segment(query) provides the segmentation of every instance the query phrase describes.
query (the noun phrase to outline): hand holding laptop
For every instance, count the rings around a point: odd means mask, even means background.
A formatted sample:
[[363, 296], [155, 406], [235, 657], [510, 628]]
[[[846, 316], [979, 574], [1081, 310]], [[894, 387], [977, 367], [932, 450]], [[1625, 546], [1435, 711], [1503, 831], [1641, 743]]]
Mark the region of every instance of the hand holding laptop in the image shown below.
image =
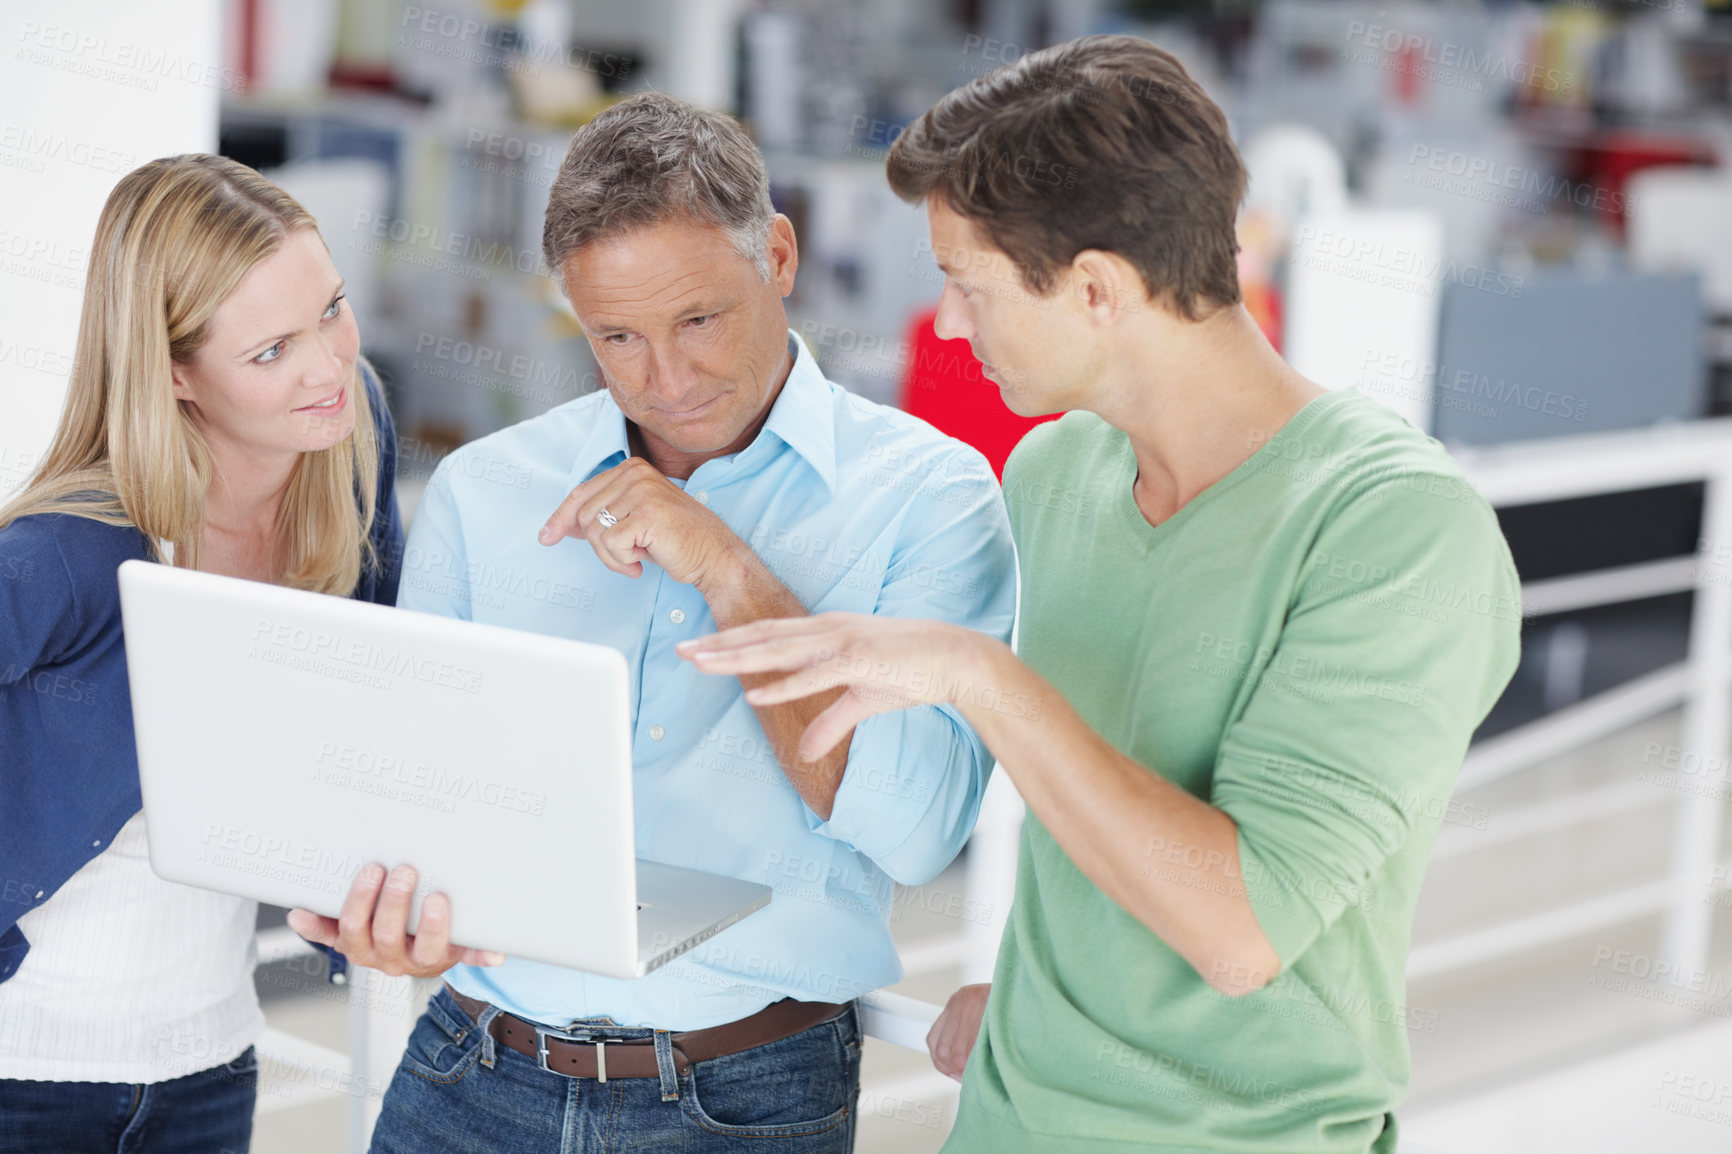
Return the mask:
[[292, 909], [287, 917], [290, 927], [302, 937], [338, 950], [355, 964], [371, 967], [392, 976], [435, 977], [459, 963], [483, 966], [501, 965], [506, 956], [497, 952], [449, 944], [450, 906], [445, 894], [433, 893], [423, 900], [417, 934], [407, 934], [410, 901], [418, 879], [414, 868], [403, 864], [387, 873], [381, 865], [371, 864], [358, 872], [336, 920], [302, 909]]
[[[132, 560], [118, 570], [141, 789], [149, 826], [152, 868], [163, 878], [291, 908], [294, 931], [390, 975], [432, 976], [460, 962], [499, 965], [499, 953], [619, 979], [640, 977], [771, 902], [768, 885], [635, 856], [629, 669], [616, 648]], [[548, 917], [544, 894], [523, 879], [559, 875], [585, 879], [562, 897], [561, 917]], [[555, 713], [585, 738], [579, 743], [544, 721]], [[451, 945], [452, 932], [492, 950]], [[304, 723], [284, 727], [285, 702]], [[386, 873], [378, 861], [416, 864]]]

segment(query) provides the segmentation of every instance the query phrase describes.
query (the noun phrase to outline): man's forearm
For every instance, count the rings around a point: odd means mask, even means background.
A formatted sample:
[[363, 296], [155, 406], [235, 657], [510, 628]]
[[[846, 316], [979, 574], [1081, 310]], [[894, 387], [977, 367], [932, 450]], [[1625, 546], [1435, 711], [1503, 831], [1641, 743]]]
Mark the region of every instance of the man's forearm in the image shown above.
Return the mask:
[[[1187, 959], [1211, 985], [1227, 994], [1245, 994], [1273, 977], [1281, 963], [1255, 916], [1244, 888], [1235, 824], [1226, 813], [1193, 796], [1121, 753], [1085, 723], [1054, 688], [995, 639], [969, 646], [962, 683], [971, 687], [957, 706], [1009, 774], [1032, 811], [1076, 865], [1113, 900]], [[1003, 701], [1019, 701], [1026, 707], [1004, 712], [990, 706]], [[1244, 974], [1259, 975], [1247, 984]]]
[[[836, 689], [792, 702], [753, 708], [783, 770], [803, 800], [821, 819], [828, 820], [847, 762], [851, 735], [817, 761], [801, 761], [797, 753], [799, 741], [810, 721], [842, 695], [843, 690]], [[760, 620], [809, 616], [807, 609], [747, 547], [727, 565], [725, 574], [697, 584], [698, 591], [706, 598], [718, 631]], [[781, 679], [782, 674], [739, 674], [742, 685], [747, 689]]]

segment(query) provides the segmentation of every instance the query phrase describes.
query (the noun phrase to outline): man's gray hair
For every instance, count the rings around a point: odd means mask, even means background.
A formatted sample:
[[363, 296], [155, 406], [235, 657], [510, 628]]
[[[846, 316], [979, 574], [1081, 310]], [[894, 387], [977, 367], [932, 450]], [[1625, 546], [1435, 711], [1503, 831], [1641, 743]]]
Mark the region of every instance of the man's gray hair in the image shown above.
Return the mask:
[[769, 281], [768, 232], [774, 214], [763, 157], [737, 121], [656, 92], [634, 96], [604, 111], [574, 134], [551, 189], [544, 221], [543, 255], [563, 290], [562, 268], [567, 258], [586, 245], [673, 218], [721, 228], [763, 279]]

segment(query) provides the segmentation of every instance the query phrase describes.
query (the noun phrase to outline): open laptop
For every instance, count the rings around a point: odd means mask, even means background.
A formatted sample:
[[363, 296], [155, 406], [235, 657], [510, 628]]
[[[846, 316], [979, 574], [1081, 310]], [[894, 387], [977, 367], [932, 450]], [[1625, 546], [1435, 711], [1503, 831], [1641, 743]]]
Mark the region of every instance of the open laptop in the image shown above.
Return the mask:
[[424, 895], [437, 889], [450, 897], [453, 942], [612, 977], [640, 977], [770, 902], [769, 886], [635, 858], [627, 663], [616, 649], [138, 561], [118, 569], [128, 668], [152, 867], [164, 879], [336, 917], [357, 870], [371, 862], [414, 865], [420, 876], [408, 927], [414, 933]]

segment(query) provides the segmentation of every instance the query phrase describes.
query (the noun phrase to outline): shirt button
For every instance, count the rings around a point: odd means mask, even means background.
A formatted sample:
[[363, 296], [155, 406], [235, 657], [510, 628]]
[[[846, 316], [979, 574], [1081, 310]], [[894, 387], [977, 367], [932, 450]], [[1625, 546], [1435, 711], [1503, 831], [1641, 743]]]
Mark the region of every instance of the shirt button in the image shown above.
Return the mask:
[[676, 625], [683, 623], [686, 615], [682, 609], [675, 608], [670, 611], [669, 618], [672, 623]]
[[693, 495], [696, 500], [702, 505], [707, 505], [709, 498], [707, 491], [696, 491]]
[[665, 731], [663, 727], [659, 725], [652, 725], [649, 730], [649, 736], [654, 741], [661, 741], [665, 736]]

